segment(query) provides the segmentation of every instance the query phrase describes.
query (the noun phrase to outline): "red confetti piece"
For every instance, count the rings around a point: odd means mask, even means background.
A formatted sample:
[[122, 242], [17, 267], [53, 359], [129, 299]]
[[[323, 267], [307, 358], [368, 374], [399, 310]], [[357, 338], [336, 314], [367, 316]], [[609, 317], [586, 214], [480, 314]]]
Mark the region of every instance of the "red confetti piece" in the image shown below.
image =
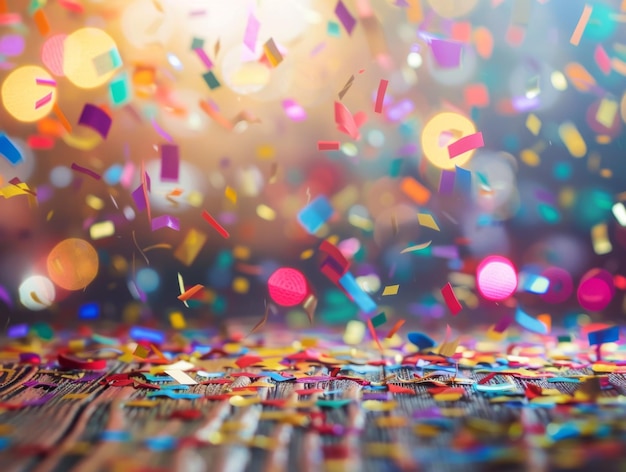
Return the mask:
[[75, 163], [73, 163], [72, 162], [71, 169], [89, 176], [95, 179], [96, 180], [100, 180], [101, 178], [100, 174], [97, 173], [87, 168], [81, 166]]
[[263, 362], [263, 358], [262, 358], [258, 356], [250, 355], [245, 355], [238, 358], [235, 362], [235, 364], [239, 367], [243, 369], [256, 364]]
[[402, 319], [398, 320], [386, 336], [387, 339], [391, 338], [397, 332], [398, 332], [401, 327], [405, 324], [406, 320]]
[[203, 210], [202, 215], [202, 216], [223, 238], [227, 239], [231, 236], [230, 235], [226, 229], [217, 222], [206, 210]]
[[390, 392], [397, 394], [407, 394], [416, 395], [416, 393], [414, 389], [393, 384], [387, 384], [387, 386]]
[[194, 295], [204, 288], [204, 286], [200, 284], [197, 284], [186, 291], [177, 297], [179, 301], [186, 301], [193, 297]]
[[323, 151], [335, 150], [339, 150], [340, 148], [340, 142], [336, 141], [318, 141], [318, 150]]
[[372, 337], [376, 343], [378, 348], [382, 353], [383, 350], [382, 345], [381, 345], [377, 334], [371, 321], [371, 319], [367, 319], [367, 325], [369, 330]]
[[441, 289], [441, 293], [449, 309], [453, 315], [457, 314], [462, 310], [462, 306], [455, 295], [452, 287], [450, 283], [448, 283]]
[[27, 143], [29, 148], [33, 149], [46, 150], [52, 149], [54, 147], [55, 141], [52, 137], [33, 135], [28, 137]]
[[379, 85], [375, 105], [374, 111], [377, 113], [382, 113], [383, 104], [387, 87], [388, 85], [388, 80], [381, 79]]

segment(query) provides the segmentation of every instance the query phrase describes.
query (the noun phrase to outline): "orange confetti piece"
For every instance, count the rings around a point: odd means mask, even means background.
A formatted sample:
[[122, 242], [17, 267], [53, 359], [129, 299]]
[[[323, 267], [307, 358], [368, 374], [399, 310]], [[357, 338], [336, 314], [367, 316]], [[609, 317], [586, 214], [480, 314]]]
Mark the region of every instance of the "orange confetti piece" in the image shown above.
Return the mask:
[[206, 114], [223, 127], [228, 130], [232, 130], [233, 126], [231, 122], [218, 112], [212, 105], [207, 102], [201, 100], [199, 104], [201, 108]]
[[566, 76], [575, 88], [580, 91], [588, 91], [592, 87], [596, 85], [596, 82], [592, 75], [588, 72], [586, 68], [580, 64], [576, 63], [570, 63], [565, 67], [564, 71]]
[[44, 118], [37, 123], [37, 128], [38, 134], [59, 137], [63, 136], [67, 132], [61, 122], [58, 121], [51, 118]]
[[47, 36], [50, 31], [50, 27], [49, 22], [46, 15], [44, 11], [40, 8], [34, 13], [33, 18], [39, 32], [43, 36]]
[[412, 23], [420, 23], [424, 18], [422, 5], [420, 0], [407, 0], [408, 7], [406, 9], [407, 20]]
[[579, 45], [581, 39], [591, 15], [593, 9], [590, 5], [585, 5], [576, 27], [570, 38], [570, 44], [577, 46]]
[[72, 127], [70, 123], [56, 102], [53, 107], [54, 112], [61, 123], [61, 124], [69, 134], [72, 132]]
[[8, 13], [8, 9], [7, 2], [6, 0], [0, 0], [0, 14], [3, 14]]
[[407, 321], [403, 319], [399, 320], [398, 320], [386, 336], [386, 338], [389, 339], [394, 336], [405, 323]]
[[371, 321], [371, 319], [367, 319], [367, 325], [369, 330], [372, 337], [376, 343], [379, 350], [382, 352], [383, 350], [382, 346], [380, 342], [377, 334]]
[[477, 52], [481, 58], [485, 59], [489, 59], [492, 54], [494, 46], [494, 42], [492, 34], [487, 28], [483, 27], [478, 27], [474, 32], [473, 37], [476, 47]]
[[204, 286], [200, 284], [197, 284], [186, 291], [177, 297], [179, 301], [186, 301], [190, 299], [196, 294], [204, 288]]
[[431, 196], [431, 192], [425, 187], [415, 179], [411, 177], [405, 177], [401, 183], [401, 190], [409, 197], [413, 200], [419, 205], [425, 205], [429, 201]]

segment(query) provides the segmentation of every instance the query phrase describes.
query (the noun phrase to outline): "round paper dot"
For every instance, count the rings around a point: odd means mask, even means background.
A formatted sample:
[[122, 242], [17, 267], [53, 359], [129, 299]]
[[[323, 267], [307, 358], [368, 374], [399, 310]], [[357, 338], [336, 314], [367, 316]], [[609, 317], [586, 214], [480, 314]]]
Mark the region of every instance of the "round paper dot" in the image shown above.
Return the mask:
[[[16, 69], [3, 81], [1, 92], [2, 102], [8, 113], [12, 115], [16, 120], [24, 122], [35, 122], [47, 116], [51, 111], [57, 98], [57, 88], [49, 85], [41, 85], [37, 84], [37, 79], [53, 80], [52, 76], [44, 69], [38, 66], [28, 65]], [[47, 102], [36, 108], [38, 101], [44, 99], [48, 94], [52, 94], [50, 98]]]
[[299, 304], [305, 299], [309, 292], [306, 279], [302, 273], [295, 269], [289, 268], [280, 268], [271, 275], [268, 280], [268, 286], [269, 294], [273, 301], [279, 305], [284, 306], [293, 306]]
[[429, 120], [424, 127], [421, 136], [421, 143], [424, 154], [428, 161], [437, 168], [451, 170], [458, 166], [462, 167], [466, 163], [473, 157], [475, 150], [470, 150], [451, 159], [448, 150], [447, 146], [461, 138], [475, 133], [476, 129], [474, 123], [468, 118], [460, 114], [451, 112], [443, 112], [436, 115]]
[[20, 302], [28, 309], [35, 311], [42, 310], [50, 306], [53, 302], [55, 298], [55, 288], [51, 281], [45, 276], [36, 275], [27, 278], [20, 284], [19, 291]]
[[64, 47], [64, 42], [67, 36], [64, 34], [58, 34], [48, 38], [43, 45], [41, 53], [41, 58], [43, 63], [51, 73], [58, 77], [63, 77], [64, 75], [63, 69]]
[[106, 83], [112, 78], [119, 66], [117, 56], [117, 47], [115, 41], [105, 32], [96, 28], [82, 28], [67, 36], [64, 41], [63, 60], [63, 71], [68, 79], [77, 87], [87, 89], [95, 88]]
[[482, 296], [489, 300], [503, 300], [507, 298], [516, 290], [518, 282], [517, 274], [514, 265], [507, 259], [500, 256], [489, 256], [480, 263], [477, 269], [477, 281], [478, 289]]
[[612, 275], [606, 270], [596, 268], [591, 270], [584, 274], [578, 286], [577, 295], [578, 301], [581, 307], [587, 310], [594, 311], [600, 311], [607, 307], [614, 295], [615, 289]]
[[81, 239], [74, 238], [70, 238], [61, 242], [51, 250], [47, 258], [47, 267], [50, 278], [55, 284], [67, 290], [81, 290], [91, 283], [98, 273], [99, 263], [98, 254], [91, 244]]

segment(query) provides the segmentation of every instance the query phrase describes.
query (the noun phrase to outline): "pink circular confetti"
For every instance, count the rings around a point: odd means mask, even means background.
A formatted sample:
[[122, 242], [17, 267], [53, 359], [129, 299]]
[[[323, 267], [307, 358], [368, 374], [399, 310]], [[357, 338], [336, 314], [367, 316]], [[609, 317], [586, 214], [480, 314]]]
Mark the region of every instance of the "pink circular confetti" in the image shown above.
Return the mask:
[[607, 270], [596, 268], [585, 273], [580, 281], [577, 292], [578, 301], [581, 307], [587, 310], [594, 311], [600, 311], [607, 307], [614, 295], [615, 289], [612, 275]]
[[559, 267], [549, 267], [543, 271], [541, 275], [549, 280], [549, 285], [548, 290], [540, 296], [545, 302], [556, 304], [564, 302], [571, 296], [574, 287], [572, 278], [568, 271]]
[[295, 269], [289, 268], [280, 268], [273, 273], [269, 278], [268, 283], [269, 294], [273, 301], [279, 305], [284, 306], [293, 306], [302, 302], [306, 297], [309, 292], [306, 279], [302, 273]]
[[58, 34], [47, 39], [43, 45], [41, 54], [42, 62], [52, 74], [58, 77], [62, 77], [65, 75], [63, 70], [64, 54], [64, 42], [67, 36], [64, 34]]
[[516, 290], [518, 283], [518, 277], [514, 266], [509, 260], [501, 256], [489, 256], [480, 263], [477, 269], [477, 281], [478, 289], [482, 296], [489, 300], [503, 300], [510, 296]]

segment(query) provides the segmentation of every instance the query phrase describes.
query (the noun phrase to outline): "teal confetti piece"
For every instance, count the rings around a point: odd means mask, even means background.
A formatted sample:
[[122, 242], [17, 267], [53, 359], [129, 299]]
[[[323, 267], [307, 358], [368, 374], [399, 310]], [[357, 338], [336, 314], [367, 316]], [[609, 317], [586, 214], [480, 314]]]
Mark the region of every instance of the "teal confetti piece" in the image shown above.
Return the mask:
[[400, 176], [403, 163], [403, 159], [401, 158], [396, 158], [391, 161], [390, 169], [389, 172], [389, 176], [393, 178], [396, 178]]
[[221, 84], [220, 84], [215, 75], [212, 71], [209, 71], [202, 75], [202, 76], [204, 80], [211, 90], [213, 90], [220, 87]]
[[111, 81], [109, 85], [109, 97], [111, 102], [114, 107], [118, 107], [122, 106], [126, 104], [130, 101], [131, 97], [131, 86], [130, 88], [128, 77], [126, 73], [123, 73]]
[[351, 403], [353, 401], [350, 399], [343, 399], [331, 400], [321, 399], [316, 402], [316, 406], [322, 408], [340, 408], [347, 405]]
[[205, 41], [201, 38], [194, 37], [192, 40], [191, 46], [191, 50], [202, 49], [204, 46]]
[[328, 21], [327, 28], [327, 34], [332, 37], [340, 37], [340, 27], [338, 23], [333, 21]]
[[376, 328], [382, 325], [387, 322], [387, 318], [385, 312], [382, 312], [377, 315], [371, 318], [371, 322], [374, 328]]

